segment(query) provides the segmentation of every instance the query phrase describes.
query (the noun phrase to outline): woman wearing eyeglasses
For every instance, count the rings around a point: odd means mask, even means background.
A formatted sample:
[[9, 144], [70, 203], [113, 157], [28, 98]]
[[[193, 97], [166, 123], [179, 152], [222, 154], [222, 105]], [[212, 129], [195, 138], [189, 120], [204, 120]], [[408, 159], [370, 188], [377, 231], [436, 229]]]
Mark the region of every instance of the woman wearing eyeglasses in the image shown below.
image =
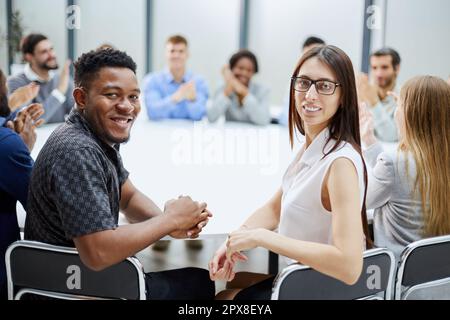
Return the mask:
[[266, 125], [270, 123], [271, 118], [269, 104], [270, 101], [268, 88], [252, 80], [253, 76], [258, 72], [258, 64], [256, 56], [251, 52], [247, 50], [240, 50], [230, 58], [229, 65], [225, 65], [222, 69], [222, 74], [224, 83], [216, 92], [213, 98], [212, 104], [207, 113], [210, 122], [214, 122], [224, 114], [227, 121], [231, 121], [246, 122], [258, 125]]
[[218, 299], [270, 299], [274, 275], [265, 275], [233, 272], [237, 260], [248, 260], [240, 251], [262, 247], [285, 257], [289, 263], [299, 263], [307, 265], [320, 272], [349, 284], [355, 283], [361, 274], [363, 259], [363, 250], [370, 245], [365, 210], [366, 181], [367, 177], [365, 165], [361, 154], [357, 97], [353, 67], [349, 58], [339, 47], [325, 46], [313, 49], [304, 54], [294, 71], [290, 91], [289, 129], [291, 146], [293, 146], [297, 131], [306, 136], [298, 154], [286, 171], [281, 187], [267, 203], [253, 213], [237, 231], [231, 233], [227, 241], [217, 251], [209, 264], [211, 279], [231, 281], [226, 290], [218, 294]]
[[389, 248], [399, 258], [404, 248], [410, 243], [423, 238], [450, 234], [450, 205], [448, 199], [450, 192], [450, 88], [442, 79], [431, 76], [419, 76], [408, 81], [403, 85], [398, 102], [395, 117], [399, 131], [400, 141], [398, 150], [384, 152], [382, 146], [375, 138], [371, 113], [365, 108], [361, 108], [361, 135], [366, 148], [363, 154], [373, 169], [369, 181], [367, 203], [368, 208], [374, 208], [374, 242], [376, 246]]

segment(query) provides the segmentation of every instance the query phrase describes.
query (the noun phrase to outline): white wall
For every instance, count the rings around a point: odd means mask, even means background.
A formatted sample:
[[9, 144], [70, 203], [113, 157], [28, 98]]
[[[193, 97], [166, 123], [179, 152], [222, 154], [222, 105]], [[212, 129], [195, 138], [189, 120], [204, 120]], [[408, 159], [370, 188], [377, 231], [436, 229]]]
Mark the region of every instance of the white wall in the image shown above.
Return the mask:
[[6, 4], [6, 0], [0, 0], [0, 68], [4, 73], [6, 76], [8, 72], [8, 60], [7, 55], [8, 55], [6, 38], [7, 34], [7, 19]]
[[299, 58], [303, 42], [308, 35], [315, 35], [320, 37], [330, 44], [336, 45], [345, 51], [352, 60], [355, 69], [359, 70], [361, 62], [363, 33], [364, 1], [360, 0], [317, 0], [313, 1], [307, 0], [258, 0], [251, 2], [250, 30], [249, 39], [249, 48], [257, 55], [261, 69], [258, 80], [271, 88], [271, 99], [273, 104], [281, 104], [287, 89], [292, 72]]
[[66, 1], [44, 0], [35, 1], [25, 0], [15, 0], [13, 3], [13, 8], [20, 10], [23, 18], [24, 30], [24, 35], [31, 33], [41, 33], [47, 36], [54, 46], [58, 58], [58, 62], [61, 66], [67, 57], [67, 31], [65, 27], [65, 17]]
[[399, 77], [399, 83], [402, 84], [408, 79], [416, 75], [428, 74], [438, 76], [447, 79], [450, 75], [450, 43], [449, 39], [450, 23], [449, 12], [450, 14], [450, 1], [446, 0], [387, 0], [387, 7], [386, 36], [386, 45], [391, 46], [397, 50], [401, 56], [402, 60], [401, 69]]
[[165, 42], [170, 35], [181, 34], [188, 38], [190, 50], [189, 68], [194, 72], [203, 75], [206, 79], [212, 95], [221, 80], [220, 70], [222, 66], [227, 63], [231, 55], [238, 49], [239, 43], [239, 0], [191, 0], [187, 1], [171, 0], [154, 0], [153, 43], [153, 70], [159, 70], [165, 66]]
[[[357, 70], [360, 70], [363, 30], [363, 0], [252, 0], [249, 30], [249, 49], [253, 50], [259, 59], [261, 71], [256, 79], [272, 88], [272, 104], [281, 104], [293, 68], [298, 59], [303, 40], [309, 35], [321, 36], [329, 43], [337, 45], [349, 54]], [[238, 48], [239, 36], [239, 16], [240, 0], [154, 0], [152, 28], [152, 42], [153, 70], [164, 68], [164, 45], [167, 37], [175, 33], [186, 35], [190, 43], [191, 57], [188, 65], [193, 71], [205, 76], [212, 94], [221, 80], [220, 68]], [[403, 60], [399, 82], [403, 82], [414, 75], [428, 73], [447, 78], [450, 73], [450, 44], [448, 40], [450, 0], [376, 0], [375, 4], [386, 7], [386, 30], [374, 30], [372, 40], [373, 50], [384, 43], [399, 50]], [[77, 31], [76, 54], [95, 48], [103, 42], [109, 42], [130, 54], [138, 64], [138, 75], [141, 79], [145, 72], [145, 0], [78, 0], [81, 10], [81, 30]], [[66, 59], [67, 41], [67, 31], [65, 27], [65, 0], [14, 0], [14, 8], [20, 10], [24, 18], [25, 32], [40, 32], [46, 34], [54, 44], [60, 63]], [[0, 26], [6, 33], [6, 0], [0, 0]], [[0, 66], [6, 70], [7, 64], [6, 46], [0, 46]]]
[[134, 0], [130, 1], [124, 0], [78, 0], [78, 4], [81, 9], [81, 27], [76, 34], [76, 54], [79, 55], [94, 49], [104, 43], [109, 43], [118, 49], [125, 51], [134, 59], [138, 67], [137, 73], [140, 79], [145, 73], [145, 20], [146, 8], [144, 0]]

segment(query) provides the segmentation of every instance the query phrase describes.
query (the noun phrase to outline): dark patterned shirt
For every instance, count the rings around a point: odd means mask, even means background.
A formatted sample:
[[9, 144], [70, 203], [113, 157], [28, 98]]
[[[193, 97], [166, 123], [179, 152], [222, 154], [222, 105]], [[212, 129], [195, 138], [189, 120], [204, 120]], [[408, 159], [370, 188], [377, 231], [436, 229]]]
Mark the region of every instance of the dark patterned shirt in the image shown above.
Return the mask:
[[74, 247], [73, 238], [105, 230], [117, 228], [121, 187], [128, 178], [128, 173], [123, 166], [117, 146], [113, 148], [96, 137], [86, 121], [74, 108], [66, 122], [54, 131], [40, 152], [33, 169], [30, 185], [25, 226], [25, 239], [38, 241], [56, 245], [69, 246]]

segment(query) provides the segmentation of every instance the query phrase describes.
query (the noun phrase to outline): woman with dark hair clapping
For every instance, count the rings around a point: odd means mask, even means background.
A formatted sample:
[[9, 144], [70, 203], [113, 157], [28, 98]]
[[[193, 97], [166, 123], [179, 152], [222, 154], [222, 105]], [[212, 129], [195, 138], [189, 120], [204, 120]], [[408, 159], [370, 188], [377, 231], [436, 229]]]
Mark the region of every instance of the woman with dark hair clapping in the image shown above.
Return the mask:
[[208, 118], [211, 123], [215, 121], [224, 114], [227, 121], [233, 121], [246, 122], [261, 125], [266, 125], [270, 123], [269, 93], [269, 89], [253, 81], [254, 74], [258, 72], [258, 63], [255, 55], [251, 52], [247, 50], [241, 50], [236, 53], [230, 58], [229, 65], [225, 65], [222, 69], [222, 75], [225, 83], [217, 90], [213, 98], [212, 106], [208, 110]]

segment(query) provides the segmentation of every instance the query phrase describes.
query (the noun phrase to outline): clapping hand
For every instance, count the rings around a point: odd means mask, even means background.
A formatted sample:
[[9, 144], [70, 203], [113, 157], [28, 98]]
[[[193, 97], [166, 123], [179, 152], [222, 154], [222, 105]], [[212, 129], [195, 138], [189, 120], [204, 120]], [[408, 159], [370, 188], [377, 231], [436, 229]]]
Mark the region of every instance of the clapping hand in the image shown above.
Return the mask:
[[39, 118], [44, 114], [44, 110], [41, 104], [31, 104], [31, 105], [21, 110], [13, 121], [8, 121], [6, 126], [20, 135], [27, 146], [30, 152], [31, 152], [34, 146], [36, 139], [36, 134], [35, 129], [43, 124], [44, 120]]
[[195, 101], [196, 99], [196, 89], [195, 82], [193, 81], [189, 81], [189, 82], [182, 84], [174, 94], [173, 93], [172, 100], [176, 103], [178, 103], [183, 100], [186, 99], [190, 101]]
[[30, 102], [34, 99], [35, 99], [39, 92], [40, 87], [39, 84], [35, 83], [36, 82], [31, 82], [31, 83], [25, 86], [19, 88], [13, 92], [10, 96], [8, 100], [9, 108], [10, 106], [11, 111], [15, 111], [18, 108]]
[[61, 93], [65, 95], [67, 91], [69, 83], [70, 77], [70, 69], [71, 61], [69, 60], [67, 60], [64, 65], [62, 69], [60, 74], [59, 83], [57, 88]]
[[359, 102], [364, 102], [368, 104], [372, 107], [376, 105], [377, 104], [379, 100], [377, 87], [369, 83], [369, 79], [367, 74], [363, 73], [362, 73], [357, 76], [356, 82], [358, 97]]
[[366, 103], [363, 102], [359, 104], [359, 115], [360, 129], [361, 139], [367, 147], [373, 144], [377, 141], [374, 132], [373, 116], [372, 114], [368, 108], [366, 104]]
[[185, 90], [184, 94], [185, 98], [190, 101], [195, 101], [196, 99], [196, 86], [194, 81], [189, 81], [183, 85], [185, 88]]

